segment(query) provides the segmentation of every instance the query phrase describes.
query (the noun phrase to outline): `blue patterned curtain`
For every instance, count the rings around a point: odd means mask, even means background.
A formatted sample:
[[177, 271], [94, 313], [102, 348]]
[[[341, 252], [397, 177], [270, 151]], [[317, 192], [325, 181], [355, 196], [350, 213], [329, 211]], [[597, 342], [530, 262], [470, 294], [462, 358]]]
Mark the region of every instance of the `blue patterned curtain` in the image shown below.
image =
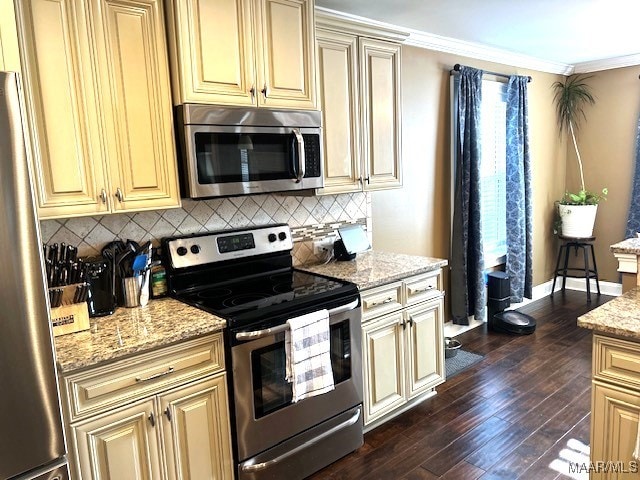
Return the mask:
[[506, 129], [506, 233], [507, 248], [506, 271], [510, 279], [511, 295], [511, 302], [521, 302], [523, 297], [532, 298], [532, 213], [530, 153], [528, 134], [528, 106], [527, 93], [528, 77], [518, 76], [510, 76], [507, 88]]
[[635, 173], [634, 175], [633, 190], [626, 228], [626, 238], [636, 237], [636, 233], [640, 231], [640, 118], [637, 125], [636, 148]]
[[483, 277], [484, 264], [480, 215], [480, 183], [481, 127], [480, 118], [482, 70], [462, 66], [458, 75], [454, 77], [454, 90], [455, 148], [454, 212], [452, 234], [451, 275], [451, 309], [454, 323], [467, 325], [469, 315], [474, 315], [476, 320], [483, 320], [485, 312], [485, 285]]

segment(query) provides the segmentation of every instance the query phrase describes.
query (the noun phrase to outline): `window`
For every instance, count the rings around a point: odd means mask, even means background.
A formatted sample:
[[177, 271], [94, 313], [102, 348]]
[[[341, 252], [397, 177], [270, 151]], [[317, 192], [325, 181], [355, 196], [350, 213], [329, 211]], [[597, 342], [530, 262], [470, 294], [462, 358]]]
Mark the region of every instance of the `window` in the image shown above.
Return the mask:
[[482, 87], [481, 122], [482, 134], [481, 159], [481, 212], [483, 236], [485, 267], [492, 267], [505, 262], [507, 250], [506, 243], [506, 83], [488, 80], [483, 80]]

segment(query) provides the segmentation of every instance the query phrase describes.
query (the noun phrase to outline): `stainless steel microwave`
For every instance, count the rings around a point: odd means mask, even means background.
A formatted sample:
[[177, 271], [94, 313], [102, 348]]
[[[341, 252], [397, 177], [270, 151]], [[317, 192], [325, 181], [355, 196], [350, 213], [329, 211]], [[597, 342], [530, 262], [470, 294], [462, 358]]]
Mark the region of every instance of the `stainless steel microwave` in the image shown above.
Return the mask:
[[323, 187], [323, 167], [321, 113], [317, 111], [298, 111], [239, 108], [194, 104], [185, 104], [177, 107], [178, 136], [181, 152], [180, 173], [183, 196], [194, 198], [239, 195], [270, 192], [297, 191]]

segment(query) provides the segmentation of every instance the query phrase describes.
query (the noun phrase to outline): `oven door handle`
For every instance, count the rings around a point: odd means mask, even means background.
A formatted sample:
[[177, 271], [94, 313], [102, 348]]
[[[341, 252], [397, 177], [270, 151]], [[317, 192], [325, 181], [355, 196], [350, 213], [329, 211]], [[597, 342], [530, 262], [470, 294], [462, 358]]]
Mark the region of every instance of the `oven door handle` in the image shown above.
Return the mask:
[[284, 460], [289, 457], [303, 450], [308, 448], [343, 429], [354, 425], [359, 419], [361, 415], [361, 407], [358, 407], [357, 411], [350, 418], [326, 431], [311, 440], [296, 447], [277, 457], [264, 462], [253, 464], [243, 464], [241, 467], [241, 471], [249, 473], [261, 471]]
[[[285, 323], [271, 328], [255, 331], [236, 333], [236, 341], [244, 341], [253, 340], [284, 332], [290, 327]], [[352, 302], [329, 310], [328, 309], [329, 316], [335, 315], [355, 309], [359, 305], [359, 300], [357, 299]]]

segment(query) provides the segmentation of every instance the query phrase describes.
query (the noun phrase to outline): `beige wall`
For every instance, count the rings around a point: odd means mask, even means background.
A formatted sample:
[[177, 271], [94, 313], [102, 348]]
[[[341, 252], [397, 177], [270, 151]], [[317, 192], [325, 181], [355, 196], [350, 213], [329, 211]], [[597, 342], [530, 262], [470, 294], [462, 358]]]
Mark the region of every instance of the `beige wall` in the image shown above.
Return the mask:
[[534, 261], [534, 285], [546, 282], [551, 276], [555, 265], [556, 245], [552, 232], [553, 204], [564, 192], [566, 148], [557, 133], [551, 86], [560, 76], [536, 72], [474, 60], [414, 47], [402, 47], [402, 123], [403, 189], [372, 193], [373, 246], [377, 249], [403, 253], [449, 258], [450, 204], [450, 155], [449, 70], [457, 63], [509, 74], [531, 75], [534, 80], [529, 85], [529, 113], [531, 156], [533, 169]]
[[[624, 239], [635, 165], [635, 147], [638, 119], [640, 112], [640, 66], [595, 72], [588, 81], [596, 98], [596, 104], [586, 110], [586, 118], [577, 134], [578, 145], [584, 164], [585, 185], [588, 190], [598, 191], [607, 186], [609, 190], [608, 200], [599, 204], [594, 233], [596, 237], [596, 255], [600, 279], [615, 282], [620, 282], [616, 261], [609, 249], [610, 245]], [[567, 190], [579, 190], [580, 186], [579, 175], [573, 145], [567, 143]]]

